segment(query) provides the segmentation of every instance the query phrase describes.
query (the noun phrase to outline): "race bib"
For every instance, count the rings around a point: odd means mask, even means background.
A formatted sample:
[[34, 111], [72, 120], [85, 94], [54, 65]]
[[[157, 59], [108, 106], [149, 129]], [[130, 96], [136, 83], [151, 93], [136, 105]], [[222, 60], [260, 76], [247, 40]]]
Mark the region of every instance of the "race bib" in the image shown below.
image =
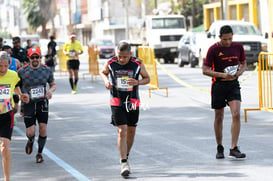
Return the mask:
[[224, 69], [224, 72], [230, 74], [231, 75], [235, 75], [238, 69], [238, 65], [234, 65], [236, 66], [229, 66]]
[[75, 51], [70, 51], [69, 54], [70, 57], [74, 57], [75, 55]]
[[127, 81], [129, 77], [130, 76], [122, 76], [118, 78], [117, 79], [117, 85], [118, 89], [132, 89], [133, 86], [130, 86]]
[[10, 87], [6, 86], [4, 86], [0, 85], [0, 99], [10, 99], [11, 97], [11, 91]]
[[11, 89], [9, 84], [5, 84], [7, 85], [0, 85], [0, 114], [3, 114], [8, 112], [12, 110], [11, 95]]
[[45, 97], [45, 88], [42, 86], [36, 86], [38, 87], [31, 88], [30, 93], [30, 95], [32, 99], [43, 98]]
[[128, 79], [133, 77], [133, 71], [131, 70], [119, 70], [115, 72], [116, 74], [116, 86], [119, 91], [131, 91], [133, 90], [133, 86], [129, 85], [128, 83]]

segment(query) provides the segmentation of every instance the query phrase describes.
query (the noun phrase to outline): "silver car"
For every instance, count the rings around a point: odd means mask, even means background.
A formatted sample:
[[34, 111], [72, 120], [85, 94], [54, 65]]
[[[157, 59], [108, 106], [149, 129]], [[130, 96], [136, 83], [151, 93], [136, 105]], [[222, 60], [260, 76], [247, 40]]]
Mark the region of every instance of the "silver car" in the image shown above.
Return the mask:
[[180, 67], [184, 67], [182, 66], [190, 64], [191, 65], [189, 66], [193, 68], [199, 64], [199, 49], [196, 42], [196, 33], [194, 32], [187, 32], [180, 40], [178, 46], [178, 66]]

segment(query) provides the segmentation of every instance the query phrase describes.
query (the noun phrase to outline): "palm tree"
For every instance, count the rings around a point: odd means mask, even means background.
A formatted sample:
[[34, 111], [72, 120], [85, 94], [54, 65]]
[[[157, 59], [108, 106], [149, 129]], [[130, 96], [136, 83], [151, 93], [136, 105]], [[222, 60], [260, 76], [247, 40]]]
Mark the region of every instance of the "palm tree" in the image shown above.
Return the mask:
[[35, 30], [40, 26], [42, 26], [42, 36], [43, 38], [47, 38], [46, 25], [50, 19], [51, 20], [55, 16], [54, 5], [54, 0], [46, 0], [48, 1], [40, 0], [24, 0], [23, 3], [24, 12], [27, 17], [27, 20], [29, 25], [31, 29]]

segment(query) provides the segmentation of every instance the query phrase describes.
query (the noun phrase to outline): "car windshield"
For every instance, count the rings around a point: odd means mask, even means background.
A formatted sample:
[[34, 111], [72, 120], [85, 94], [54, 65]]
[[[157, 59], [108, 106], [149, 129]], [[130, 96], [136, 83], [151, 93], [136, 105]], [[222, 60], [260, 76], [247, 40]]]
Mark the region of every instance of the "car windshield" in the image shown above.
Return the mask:
[[110, 40], [98, 40], [97, 43], [98, 46], [114, 46], [113, 42]]
[[178, 29], [185, 28], [184, 25], [184, 18], [156, 18], [152, 20], [152, 29]]
[[255, 26], [251, 25], [232, 25], [233, 33], [236, 35], [260, 35], [261, 33], [259, 31]]

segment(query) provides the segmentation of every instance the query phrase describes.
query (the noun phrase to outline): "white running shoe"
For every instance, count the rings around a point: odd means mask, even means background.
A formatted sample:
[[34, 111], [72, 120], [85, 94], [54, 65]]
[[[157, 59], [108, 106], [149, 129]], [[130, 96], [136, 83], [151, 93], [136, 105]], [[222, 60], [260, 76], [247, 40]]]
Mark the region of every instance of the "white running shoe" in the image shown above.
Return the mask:
[[128, 158], [127, 157], [127, 162], [129, 170], [129, 174], [133, 173], [132, 172], [131, 169]]
[[122, 163], [121, 164], [121, 170], [120, 174], [125, 177], [129, 176], [130, 172], [130, 168], [128, 162], [124, 162]]

